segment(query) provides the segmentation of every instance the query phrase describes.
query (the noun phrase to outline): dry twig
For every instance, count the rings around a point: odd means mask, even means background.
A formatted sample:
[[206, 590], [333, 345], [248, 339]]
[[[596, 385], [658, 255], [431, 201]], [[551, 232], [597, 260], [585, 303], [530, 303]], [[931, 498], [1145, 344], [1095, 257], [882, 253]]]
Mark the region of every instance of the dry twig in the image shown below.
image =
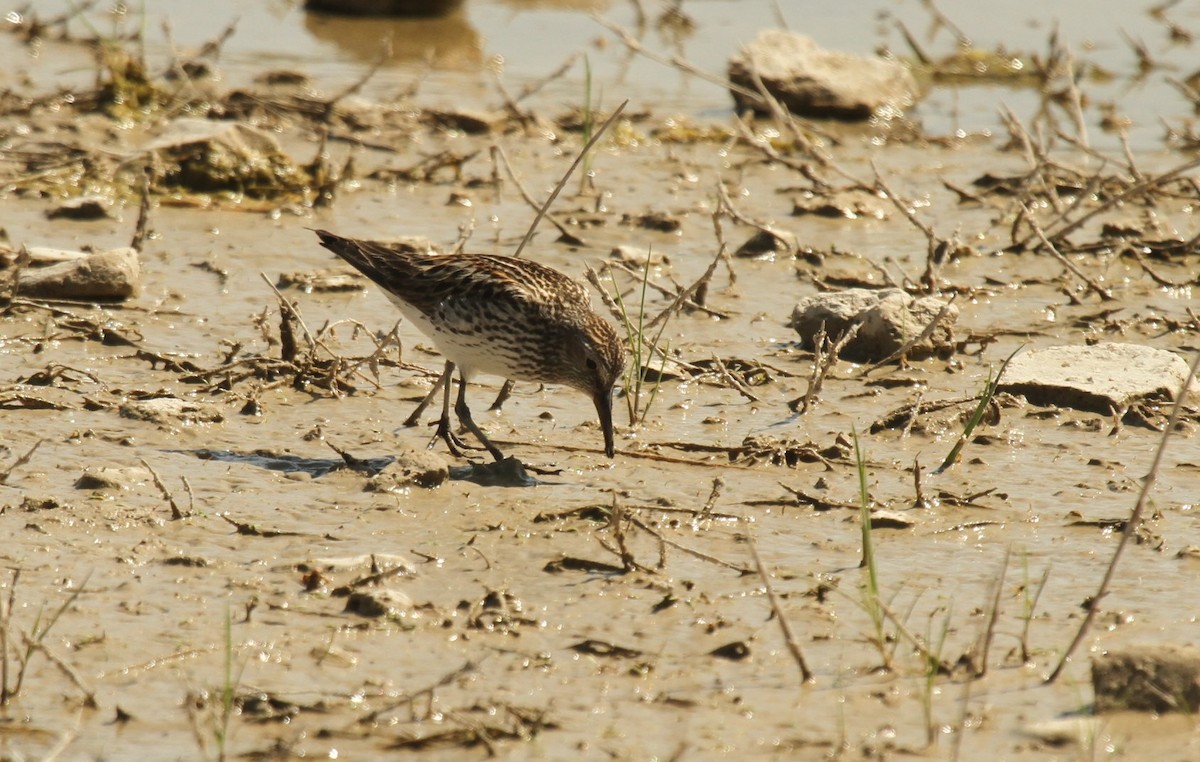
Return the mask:
[[6, 484], [13, 471], [23, 465], [28, 463], [34, 453], [45, 440], [39, 439], [21, 456], [8, 467], [4, 471], [0, 472], [0, 485]]
[[763, 584], [773, 614], [777, 620], [784, 637], [785, 643], [800, 671], [802, 684], [812, 682], [814, 677], [806, 662], [801, 648], [788, 620], [785, 616], [780, 601], [771, 583], [769, 575], [762, 562], [752, 533], [747, 531], [747, 542], [758, 574]]
[[185, 517], [175, 501], [171, 493], [167, 488], [157, 473], [143, 457], [138, 460], [148, 471], [151, 475], [153, 483], [159, 489], [162, 496], [168, 503], [171, 509], [171, 516], [172, 520], [179, 520]]

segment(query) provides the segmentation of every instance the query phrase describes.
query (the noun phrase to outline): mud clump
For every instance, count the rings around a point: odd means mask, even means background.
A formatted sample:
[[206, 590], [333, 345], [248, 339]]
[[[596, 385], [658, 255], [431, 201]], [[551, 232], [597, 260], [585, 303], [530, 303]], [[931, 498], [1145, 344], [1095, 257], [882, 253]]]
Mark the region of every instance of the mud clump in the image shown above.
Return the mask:
[[1192, 645], [1165, 644], [1128, 647], [1120, 650], [1113, 650], [1095, 658], [1092, 663], [1092, 678], [1097, 712], [1121, 711], [1174, 712], [1196, 713], [1200, 706], [1200, 649]]

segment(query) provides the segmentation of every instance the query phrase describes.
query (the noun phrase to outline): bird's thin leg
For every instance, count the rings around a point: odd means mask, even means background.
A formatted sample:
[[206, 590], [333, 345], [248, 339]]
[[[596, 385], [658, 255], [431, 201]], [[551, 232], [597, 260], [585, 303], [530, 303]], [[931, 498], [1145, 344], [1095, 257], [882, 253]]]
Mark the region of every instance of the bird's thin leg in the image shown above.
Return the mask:
[[492, 411], [499, 411], [510, 396], [515, 382], [507, 378], [500, 391], [489, 409]]
[[[413, 411], [407, 419], [403, 422], [403, 426], [408, 427], [416, 426], [419, 422], [421, 416], [434, 398], [447, 382], [450, 374], [444, 370], [442, 374], [426, 396]], [[447, 412], [443, 414], [448, 416], [448, 400], [445, 409]]]
[[447, 360], [443, 374], [444, 384], [443, 405], [441, 415], [434, 435], [429, 444], [430, 448], [440, 438], [445, 441], [450, 452], [456, 457], [466, 457], [460, 448], [451, 430], [450, 415], [450, 392], [452, 375], [455, 365]]
[[[443, 390], [443, 386], [449, 378], [444, 370], [425, 397], [405, 420], [402, 425], [406, 427], [412, 427], [418, 425], [421, 417], [436, 395]], [[513, 380], [506, 380], [500, 391], [488, 410], [499, 411], [511, 395], [514, 384]]]
[[460, 382], [459, 391], [454, 409], [461, 423], [463, 423], [489, 451], [497, 462], [504, 459], [503, 453], [490, 441], [479, 427], [474, 422], [466, 402], [466, 379], [460, 375]]

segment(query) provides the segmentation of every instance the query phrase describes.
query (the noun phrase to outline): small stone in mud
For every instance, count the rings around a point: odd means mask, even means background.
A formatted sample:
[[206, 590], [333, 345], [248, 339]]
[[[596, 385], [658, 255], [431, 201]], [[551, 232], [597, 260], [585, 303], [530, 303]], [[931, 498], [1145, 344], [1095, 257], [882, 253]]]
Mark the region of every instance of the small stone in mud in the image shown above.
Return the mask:
[[1158, 644], [1126, 647], [1107, 651], [1092, 660], [1092, 679], [1096, 712], [1115, 711], [1184, 712], [1195, 713], [1200, 707], [1200, 648], [1190, 644]]
[[368, 282], [365, 278], [355, 273], [348, 272], [341, 268], [327, 268], [315, 270], [286, 272], [280, 275], [275, 286], [280, 289], [295, 287], [307, 293], [355, 291], [363, 289]]
[[90, 254], [80, 252], [53, 265], [26, 269], [21, 272], [18, 290], [23, 295], [46, 298], [121, 300], [137, 295], [140, 287], [140, 268], [138, 251], [132, 248], [124, 247]]
[[486, 134], [492, 132], [496, 125], [500, 120], [500, 116], [494, 113], [464, 109], [448, 110], [434, 110], [423, 110], [421, 114], [423, 122], [433, 127], [456, 131], [471, 135]]
[[255, 77], [255, 82], [271, 86], [287, 86], [304, 87], [310, 85], [311, 79], [306, 73], [293, 70], [279, 69], [264, 71]]
[[344, 612], [372, 618], [402, 616], [414, 606], [411, 600], [406, 594], [396, 590], [384, 588], [374, 590], [360, 591], [351, 593], [348, 597]]
[[147, 483], [152, 480], [152, 476], [147, 468], [135, 466], [130, 467], [87, 467], [74, 484], [75, 488], [92, 490], [105, 489], [129, 490], [138, 485]]
[[239, 410], [239, 414], [249, 416], [262, 416], [264, 412], [263, 407], [260, 401], [256, 399], [249, 399]]
[[131, 419], [148, 421], [162, 425], [180, 422], [188, 424], [201, 423], [220, 423], [224, 418], [222, 410], [214, 405], [186, 400], [173, 397], [162, 397], [142, 400], [133, 400], [121, 405], [119, 412], [122, 417]]
[[179, 566], [197, 568], [207, 568], [210, 564], [208, 560], [199, 556], [189, 556], [181, 555], [164, 558], [161, 562], [165, 565], [170, 566]]
[[744, 242], [734, 253], [737, 258], [771, 259], [780, 254], [787, 255], [796, 248], [795, 243], [789, 243], [782, 235], [766, 229], [760, 230]]
[[1090, 346], [1059, 346], [1036, 349], [1018, 354], [1010, 361], [998, 385], [1000, 391], [1023, 396], [1031, 403], [1038, 405], [1053, 405], [1106, 414], [1114, 410], [1123, 410], [1135, 402], [1149, 398], [1174, 399], [1188, 373], [1188, 364], [1173, 352], [1143, 345], [1106, 342]]
[[25, 512], [35, 512], [49, 510], [56, 510], [70, 508], [68, 504], [60, 502], [58, 499], [51, 497], [32, 496], [26, 495], [22, 499], [19, 509]]
[[751, 654], [749, 646], [743, 641], [735, 641], [719, 647], [709, 652], [713, 656], [726, 659], [733, 661], [740, 661], [748, 658]]
[[843, 347], [842, 356], [854, 361], [875, 362], [890, 357], [919, 336], [944, 308], [945, 312], [930, 335], [909, 347], [910, 356], [921, 357], [952, 349], [952, 328], [959, 314], [957, 307], [940, 298], [929, 296], [917, 298], [898, 288], [874, 290], [855, 288], [838, 292], [819, 294], [802, 299], [793, 310], [790, 325], [798, 332], [805, 347], [812, 349], [814, 338], [823, 326], [828, 336], [835, 341], [855, 326], [859, 332]]
[[678, 232], [682, 227], [682, 217], [665, 212], [649, 212], [644, 214], [633, 216], [627, 215], [623, 221], [627, 224], [631, 224], [646, 229], [667, 233]]
[[909, 515], [897, 511], [877, 510], [870, 513], [870, 524], [872, 529], [904, 529], [914, 527], [917, 522]]
[[808, 192], [794, 199], [793, 204], [792, 216], [801, 216], [810, 215], [841, 219], [860, 219], [883, 220], [888, 218], [890, 206], [876, 195], [862, 190], [846, 190], [836, 192], [820, 193]]
[[310, 561], [302, 561], [296, 564], [296, 568], [302, 571], [313, 571], [329, 573], [337, 573], [349, 571], [361, 571], [373, 574], [385, 569], [392, 573], [411, 576], [417, 573], [416, 565], [407, 557], [395, 553], [373, 552], [349, 556], [315, 558]]
[[1080, 743], [1081, 739], [1089, 739], [1096, 738], [1101, 731], [1101, 723], [1097, 717], [1067, 717], [1035, 722], [1023, 728], [1025, 734], [1043, 743], [1057, 747]]
[[651, 247], [632, 246], [622, 244], [613, 248], [610, 253], [610, 258], [619, 262], [632, 269], [644, 270], [648, 265], [652, 267], [665, 265], [669, 265], [669, 259]]
[[865, 120], [875, 116], [899, 113], [915, 102], [918, 91], [915, 80], [906, 67], [896, 62], [825, 50], [808, 36], [778, 29], [764, 31], [728, 61], [728, 78], [741, 89], [730, 89], [738, 110], [751, 109], [765, 115], [771, 111], [761, 99], [746, 94], [742, 90], [758, 93], [756, 78], [761, 80], [766, 90], [793, 114], [823, 118]]
[[52, 207], [45, 212], [47, 219], [96, 220], [110, 217], [110, 201], [104, 197], [93, 195], [87, 195], [66, 200], [56, 206]]
[[446, 459], [435, 453], [424, 450], [405, 450], [396, 455], [395, 460], [369, 479], [367, 489], [377, 492], [390, 492], [404, 490], [414, 486], [428, 489], [440, 486], [449, 478], [449, 467]]

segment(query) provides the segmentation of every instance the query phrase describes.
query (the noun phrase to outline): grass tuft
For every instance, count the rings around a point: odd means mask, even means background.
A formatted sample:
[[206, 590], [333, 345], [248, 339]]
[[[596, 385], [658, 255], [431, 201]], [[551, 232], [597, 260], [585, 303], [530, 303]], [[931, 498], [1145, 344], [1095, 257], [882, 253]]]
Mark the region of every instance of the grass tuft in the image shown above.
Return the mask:
[[[626, 366], [624, 381], [626, 402], [631, 426], [638, 426], [644, 423], [646, 417], [658, 394], [666, 363], [669, 346], [660, 349], [659, 345], [668, 320], [662, 320], [653, 339], [646, 341], [646, 296], [651, 267], [652, 251], [648, 251], [641, 279], [637, 316], [632, 317], [619, 289], [614, 286], [614, 299], [617, 305], [630, 349], [632, 362]], [[648, 383], [645, 372], [656, 352], [661, 358], [657, 375], [649, 390], [649, 398], [643, 401]]]
[[852, 426], [852, 434], [859, 485], [859, 514], [862, 537], [862, 557], [859, 567], [867, 570], [866, 580], [862, 587], [862, 596], [861, 605], [871, 619], [874, 631], [874, 641], [883, 659], [883, 669], [890, 671], [892, 666], [890, 653], [886, 647], [887, 640], [884, 630], [884, 624], [886, 615], [883, 604], [880, 598], [877, 568], [873, 545], [870, 511], [870, 498], [867, 482], [866, 457], [861, 445], [856, 429]]

